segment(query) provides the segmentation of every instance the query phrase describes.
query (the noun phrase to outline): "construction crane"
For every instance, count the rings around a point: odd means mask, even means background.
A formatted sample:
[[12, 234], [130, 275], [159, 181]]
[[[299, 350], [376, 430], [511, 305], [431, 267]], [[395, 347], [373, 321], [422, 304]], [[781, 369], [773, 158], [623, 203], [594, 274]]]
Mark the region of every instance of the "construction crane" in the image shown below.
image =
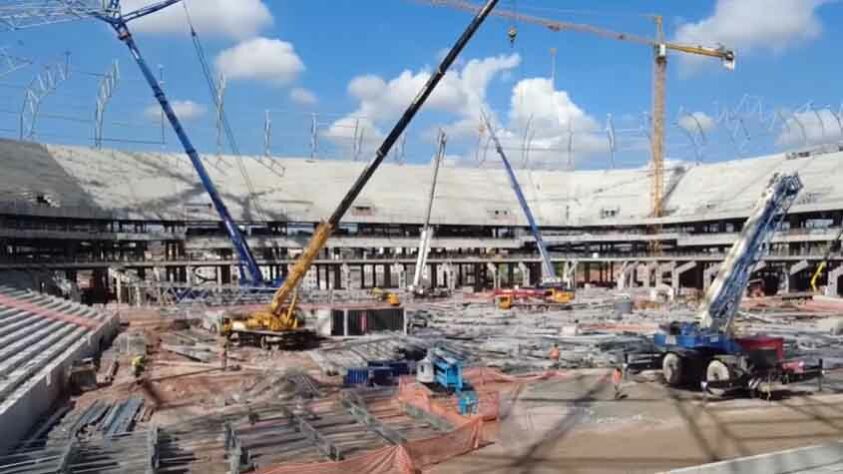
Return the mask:
[[[641, 44], [654, 48], [654, 59], [651, 121], [651, 169], [652, 173], [651, 190], [651, 217], [661, 217], [663, 213], [664, 173], [664, 141], [665, 125], [667, 52], [672, 51], [721, 59], [724, 67], [730, 70], [734, 69], [736, 56], [734, 51], [721, 47], [716, 48], [667, 42], [664, 38], [661, 16], [653, 15], [657, 30], [657, 40], [637, 35], [614, 31], [586, 24], [559, 21], [528, 15], [506, 10], [496, 10], [493, 14], [513, 21], [535, 24], [556, 32], [571, 31], [589, 34], [615, 40]], [[462, 0], [418, 0], [437, 6], [443, 6], [470, 12], [475, 12], [479, 7], [470, 2]], [[513, 27], [507, 32], [511, 42], [517, 35], [517, 30]]]
[[[785, 383], [821, 376], [822, 364], [813, 368], [804, 361], [785, 361], [784, 356], [784, 342], [782, 338], [753, 335], [737, 337], [733, 325], [750, 276], [763, 254], [769, 247], [770, 240], [803, 186], [798, 174], [774, 174], [746, 221], [739, 236], [726, 256], [697, 313], [697, 322], [671, 322], [662, 333], [655, 334], [653, 343], [660, 350], [655, 354], [644, 355], [645, 364], [660, 366], [666, 382], [672, 386], [695, 385], [716, 393], [731, 389], [757, 389], [760, 384], [775, 381]], [[629, 361], [633, 367], [636, 361]]]
[[[549, 291], [550, 295], [542, 295], [549, 297], [553, 302], [562, 303], [569, 303], [573, 298], [573, 288], [564, 288], [562, 279], [557, 276], [553, 263], [535, 219], [513, 169], [505, 154], [492, 124], [485, 112], [481, 110], [481, 114], [484, 125], [488, 132], [503, 163], [511, 186], [521, 207], [526, 219], [540, 255], [542, 267], [541, 287]], [[499, 295], [499, 306], [503, 309], [509, 309], [512, 305], [515, 293], [507, 295]]]
[[182, 0], [164, 0], [125, 14], [122, 12], [120, 0], [46, 0], [34, 6], [32, 2], [20, 2], [0, 7], [0, 25], [13, 30], [87, 18], [94, 18], [106, 22], [115, 30], [118, 38], [126, 45], [166, 116], [198, 175], [201, 183], [208, 194], [238, 255], [241, 264], [246, 270], [248, 282], [252, 285], [260, 285], [263, 281], [263, 275], [245, 238], [227, 208], [196, 150], [175, 113], [166, 95], [142, 55], [128, 27], [129, 22], [159, 11], [177, 3]]
[[278, 321], [286, 323], [274, 326], [280, 329], [271, 333], [259, 334], [263, 344], [273, 340], [283, 340], [288, 332], [299, 327], [298, 318], [287, 318], [286, 316], [293, 305], [287, 301], [297, 290], [300, 283], [325, 245], [328, 239], [355, 200], [419, 110], [429, 97], [462, 50], [498, 2], [498, 0], [489, 0], [477, 13], [474, 18], [447, 54], [402, 115], [377, 150], [374, 157], [365, 167], [329, 218], [318, 225], [310, 241], [293, 265], [287, 277], [275, 293], [270, 304], [264, 309], [244, 315], [233, 316], [237, 319], [251, 321], [264, 321], [263, 326], [268, 328]]
[[428, 199], [425, 218], [420, 237], [418, 252], [413, 281], [410, 290], [415, 294], [420, 296], [425, 294], [425, 290], [422, 283], [422, 278], [429, 253], [433, 230], [430, 226], [430, 220], [436, 191], [439, 169], [444, 156], [447, 138], [444, 132], [440, 131], [438, 141], [438, 147], [437, 152], [434, 158], [432, 179]]
[[829, 244], [828, 248], [822, 260], [812, 276], [810, 283], [811, 288], [814, 293], [819, 293], [819, 289], [817, 285], [822, 273], [827, 267], [832, 253], [835, 251], [840, 249], [841, 239], [843, 236], [843, 225]]

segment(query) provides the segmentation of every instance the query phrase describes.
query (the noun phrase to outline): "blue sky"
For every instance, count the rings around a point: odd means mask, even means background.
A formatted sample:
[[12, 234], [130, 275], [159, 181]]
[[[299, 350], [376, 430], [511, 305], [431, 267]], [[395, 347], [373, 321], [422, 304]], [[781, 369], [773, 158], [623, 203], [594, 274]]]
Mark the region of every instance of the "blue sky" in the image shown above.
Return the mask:
[[[316, 157], [335, 159], [366, 159], [446, 50], [471, 18], [464, 12], [408, 0], [189, 0], [188, 5], [212, 68], [228, 72], [226, 108], [242, 152], [263, 153], [265, 110], [271, 111], [273, 155], [310, 156], [315, 112]], [[598, 3], [581, 0], [502, 0], [497, 8], [558, 20], [586, 23], [651, 37], [655, 28], [644, 13], [661, 13], [669, 39], [728, 46], [738, 51], [738, 69], [729, 73], [712, 60], [694, 61], [671, 54], [668, 81], [669, 159], [715, 161], [840, 140], [838, 66], [834, 59], [843, 35], [837, 30], [843, 11], [838, 3], [818, 0], [726, 0], [687, 2], [607, 0]], [[425, 163], [435, 151], [435, 129], [442, 127], [449, 136], [449, 161], [467, 166], [483, 159], [486, 139], [479, 129], [479, 109], [490, 110], [514, 162], [550, 167], [604, 168], [613, 161], [619, 166], [640, 166], [647, 162], [646, 114], [650, 106], [652, 52], [648, 47], [569, 32], [555, 33], [529, 23], [490, 18], [467, 48], [439, 92], [411, 126], [402, 150], [394, 158]], [[62, 62], [66, 51], [70, 51], [71, 76], [42, 100], [34, 138], [47, 143], [91, 144], [99, 76], [117, 59], [123, 75], [105, 113], [105, 147], [179, 150], [169, 130], [162, 145], [160, 126], [148, 109], [155, 104], [126, 50], [105, 25], [86, 20], [6, 33], [3, 42], [13, 54], [34, 60], [35, 65], [0, 78], [0, 135], [17, 138], [25, 87], [47, 65]], [[215, 112], [187, 27], [181, 5], [134, 26], [138, 43], [151, 66], [163, 65], [166, 92], [177, 102], [189, 134], [204, 153], [216, 152]], [[556, 49], [555, 83], [551, 85], [551, 47]], [[520, 33], [512, 46], [505, 33], [513, 25]], [[614, 149], [610, 144], [607, 114], [612, 114]], [[151, 2], [128, 0], [129, 7]]]

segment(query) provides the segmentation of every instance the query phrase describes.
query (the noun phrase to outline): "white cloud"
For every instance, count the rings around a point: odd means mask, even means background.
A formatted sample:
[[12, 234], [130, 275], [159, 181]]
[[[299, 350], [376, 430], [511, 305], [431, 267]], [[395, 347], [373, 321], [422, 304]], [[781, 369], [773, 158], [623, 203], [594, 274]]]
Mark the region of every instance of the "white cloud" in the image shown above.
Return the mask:
[[698, 111], [680, 116], [677, 122], [679, 126], [689, 133], [695, 134], [703, 134], [711, 130], [715, 127], [715, 122], [713, 118], [704, 112]]
[[317, 104], [318, 100], [315, 94], [311, 91], [307, 89], [298, 87], [294, 88], [290, 91], [290, 99], [294, 102], [301, 105], [312, 105]]
[[[822, 25], [816, 13], [817, 8], [829, 0], [718, 0], [712, 15], [698, 22], [681, 24], [675, 35], [676, 42], [713, 46], [720, 44], [737, 51], [738, 55], [763, 50], [779, 52], [799, 42], [813, 39], [821, 35]], [[706, 58], [686, 54], [681, 56], [683, 61], [696, 63]]]
[[[182, 121], [188, 121], [196, 119], [202, 116], [207, 112], [207, 108], [205, 106], [189, 100], [177, 100], [171, 101], [171, 105], [178, 118]], [[161, 114], [161, 107], [157, 103], [144, 108], [144, 116], [151, 120], [159, 121]]]
[[305, 71], [305, 65], [296, 53], [292, 44], [281, 40], [261, 37], [244, 41], [231, 48], [224, 50], [217, 56], [215, 63], [217, 70], [225, 74], [228, 79], [233, 80], [241, 79], [263, 81], [277, 85], [285, 85], [295, 80], [301, 72]]
[[[397, 76], [388, 80], [373, 74], [359, 75], [350, 81], [347, 89], [349, 95], [359, 102], [355, 111], [331, 124], [323, 135], [340, 145], [347, 146], [354, 142], [350, 137], [356, 127], [372, 140], [384, 135], [380, 127], [390, 125], [403, 112], [430, 77], [429, 70], [416, 71], [404, 70]], [[478, 127], [477, 120], [481, 108], [485, 106], [486, 91], [490, 82], [503, 71], [517, 67], [521, 60], [518, 53], [470, 60], [460, 69], [453, 69], [443, 78], [426, 103], [424, 107], [460, 116], [463, 125], [476, 131]], [[454, 136], [457, 124], [446, 127], [450, 136]]]
[[526, 130], [529, 124], [530, 133], [535, 133], [536, 137], [543, 138], [558, 136], [562, 132], [570, 129], [584, 131], [594, 131], [599, 127], [594, 119], [586, 115], [584, 111], [571, 100], [567, 92], [554, 90], [551, 80], [546, 78], [528, 78], [520, 81], [515, 85], [512, 92], [509, 115], [510, 127], [522, 130]]
[[[192, 20], [199, 34], [240, 39], [252, 37], [273, 24], [273, 17], [267, 5], [261, 0], [183, 0], [187, 5]], [[184, 34], [188, 29], [184, 8], [179, 5], [175, 5], [132, 22], [132, 30], [138, 32], [165, 34]], [[152, 0], [123, 0], [122, 5], [123, 12], [129, 12], [154, 3]]]
[[[444, 77], [427, 102], [426, 107], [453, 113], [469, 114], [478, 112], [485, 99], [486, 90], [490, 81], [501, 71], [516, 67], [521, 61], [519, 54], [510, 54], [468, 61], [461, 70], [452, 70]], [[364, 75], [353, 78], [348, 85], [348, 94], [359, 101], [358, 110], [351, 115], [367, 117], [377, 122], [396, 118], [409, 104], [430, 77], [430, 72], [405, 70], [396, 77], [388, 81], [376, 75]]]
[[776, 140], [776, 144], [781, 147], [813, 145], [843, 141], [843, 131], [836, 115], [827, 109], [797, 112], [788, 118], [781, 127], [780, 132]]

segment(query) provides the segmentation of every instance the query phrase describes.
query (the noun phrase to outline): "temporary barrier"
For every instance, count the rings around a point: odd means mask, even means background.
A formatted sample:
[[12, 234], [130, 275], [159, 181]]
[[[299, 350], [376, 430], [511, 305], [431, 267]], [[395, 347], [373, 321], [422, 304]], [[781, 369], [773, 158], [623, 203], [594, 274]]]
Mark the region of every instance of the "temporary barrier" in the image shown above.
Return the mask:
[[257, 470], [256, 474], [345, 474], [359, 472], [373, 474], [413, 474], [432, 465], [471, 451], [482, 445], [483, 420], [479, 418], [473, 418], [462, 426], [446, 434], [424, 439], [409, 441], [402, 445], [383, 448], [345, 460], [337, 462], [287, 464], [265, 467]]

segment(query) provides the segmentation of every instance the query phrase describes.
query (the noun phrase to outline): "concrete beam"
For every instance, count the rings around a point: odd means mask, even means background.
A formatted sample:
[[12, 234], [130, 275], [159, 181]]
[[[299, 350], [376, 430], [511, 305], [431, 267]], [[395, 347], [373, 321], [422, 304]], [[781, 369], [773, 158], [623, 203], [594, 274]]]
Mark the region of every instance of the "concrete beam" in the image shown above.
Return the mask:
[[658, 287], [662, 286], [664, 277], [664, 274], [670, 272], [671, 274], [671, 282], [674, 278], [674, 270], [676, 266], [676, 262], [674, 261], [663, 264], [659, 264], [656, 269], [655, 286]]
[[801, 271], [806, 269], [810, 266], [807, 260], [803, 260], [791, 266], [788, 270], [788, 274], [791, 276], [795, 275]]
[[676, 271], [677, 276], [697, 267], [697, 262], [695, 261], [690, 261], [676, 267], [675, 271]]
[[674, 297], [678, 296], [680, 288], [680, 283], [681, 275], [686, 272], [697, 267], [697, 261], [691, 261], [685, 263], [681, 265], [676, 265], [674, 261], [674, 266], [672, 270], [671, 281], [671, 289]]

